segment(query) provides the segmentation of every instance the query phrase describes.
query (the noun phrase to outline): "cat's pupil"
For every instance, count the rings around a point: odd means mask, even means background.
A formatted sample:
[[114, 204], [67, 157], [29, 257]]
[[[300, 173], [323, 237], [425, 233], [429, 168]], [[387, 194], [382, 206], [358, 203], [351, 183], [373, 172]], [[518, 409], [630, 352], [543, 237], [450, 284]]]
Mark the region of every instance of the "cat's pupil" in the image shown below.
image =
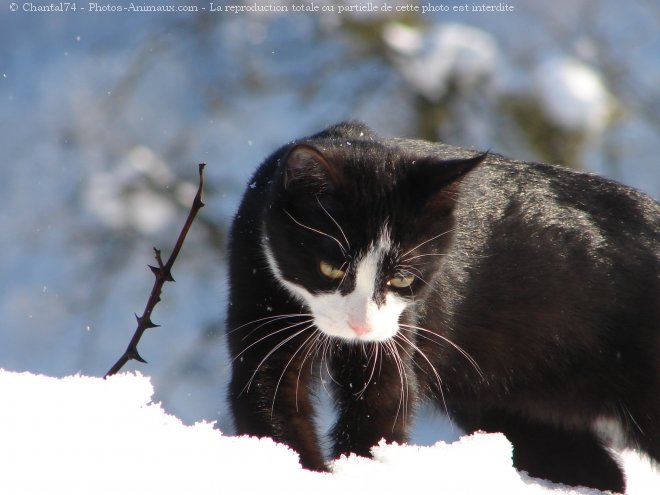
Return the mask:
[[391, 279], [387, 283], [387, 285], [396, 288], [405, 288], [410, 287], [416, 278], [415, 276], [410, 274], [404, 275], [399, 275]]
[[329, 279], [334, 280], [342, 279], [345, 275], [345, 271], [340, 267], [338, 267], [330, 263], [322, 260], [319, 264], [319, 269], [322, 275]]

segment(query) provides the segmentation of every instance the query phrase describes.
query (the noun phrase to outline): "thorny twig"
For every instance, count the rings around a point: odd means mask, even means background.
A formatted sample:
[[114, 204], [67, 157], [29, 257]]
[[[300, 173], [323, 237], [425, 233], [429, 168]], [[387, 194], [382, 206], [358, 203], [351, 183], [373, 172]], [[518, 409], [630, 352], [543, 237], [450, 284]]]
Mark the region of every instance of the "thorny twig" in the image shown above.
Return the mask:
[[162, 263], [161, 250], [154, 248], [157, 266], [148, 265], [156, 278], [142, 316], [136, 316], [137, 322], [137, 327], [132, 338], [123, 354], [105, 375], [106, 378], [117, 373], [128, 361], [134, 359], [143, 363], [147, 362], [138, 354], [137, 346], [146, 329], [159, 327], [151, 321], [151, 315], [156, 305], [160, 300], [160, 295], [165, 282], [174, 282], [171, 272], [172, 267], [180, 251], [189, 230], [198, 212], [204, 205], [203, 198], [204, 177], [203, 172], [205, 165], [203, 162], [199, 167], [199, 186], [188, 216], [169, 258], [166, 263]]

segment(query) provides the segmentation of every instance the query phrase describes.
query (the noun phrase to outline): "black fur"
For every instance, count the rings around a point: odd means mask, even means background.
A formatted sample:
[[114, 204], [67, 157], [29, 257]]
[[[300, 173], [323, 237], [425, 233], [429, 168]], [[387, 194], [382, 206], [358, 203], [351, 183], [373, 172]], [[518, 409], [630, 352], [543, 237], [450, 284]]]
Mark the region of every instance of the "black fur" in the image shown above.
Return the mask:
[[[326, 470], [314, 422], [313, 391], [323, 368], [330, 374], [338, 418], [332, 432], [333, 456], [351, 452], [367, 456], [380, 438], [404, 443], [417, 402], [429, 397], [466, 431], [504, 432], [514, 446], [514, 465], [534, 476], [569, 484], [624, 492], [624, 474], [591, 428], [598, 418], [619, 421], [630, 444], [660, 462], [660, 205], [647, 196], [609, 180], [548, 165], [522, 162], [433, 143], [400, 139], [382, 139], [362, 125], [349, 122], [280, 148], [260, 166], [247, 190], [231, 231], [228, 338], [233, 361], [230, 401], [238, 433], [272, 437], [298, 450], [303, 467]], [[394, 290], [412, 303], [401, 316], [396, 345], [362, 344], [336, 339], [315, 339], [315, 328], [307, 323], [309, 310], [277, 280], [266, 260], [264, 242], [277, 262], [283, 278], [316, 294], [337, 289], [337, 283], [318, 274], [318, 259], [348, 266], [342, 294], [353, 290], [350, 267], [378, 236], [383, 224], [389, 225], [395, 245], [382, 261], [383, 277], [393, 276], [403, 254], [417, 256], [417, 280], [406, 289], [394, 289], [378, 279], [373, 299], [380, 305], [387, 290]], [[341, 249], [340, 236], [346, 236], [351, 250]], [[468, 353], [474, 364], [452, 344]]]

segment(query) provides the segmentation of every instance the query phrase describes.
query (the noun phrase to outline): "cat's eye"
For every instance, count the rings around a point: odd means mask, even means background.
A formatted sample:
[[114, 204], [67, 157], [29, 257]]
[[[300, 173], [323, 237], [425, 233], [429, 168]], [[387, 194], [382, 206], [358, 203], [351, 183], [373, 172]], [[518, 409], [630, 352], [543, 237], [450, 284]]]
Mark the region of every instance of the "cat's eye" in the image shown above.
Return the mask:
[[326, 277], [332, 280], [337, 280], [343, 278], [345, 275], [345, 271], [341, 268], [324, 261], [321, 261], [319, 265], [320, 272]]
[[415, 280], [415, 275], [400, 275], [390, 279], [387, 283], [387, 285], [396, 288], [400, 289], [410, 287]]

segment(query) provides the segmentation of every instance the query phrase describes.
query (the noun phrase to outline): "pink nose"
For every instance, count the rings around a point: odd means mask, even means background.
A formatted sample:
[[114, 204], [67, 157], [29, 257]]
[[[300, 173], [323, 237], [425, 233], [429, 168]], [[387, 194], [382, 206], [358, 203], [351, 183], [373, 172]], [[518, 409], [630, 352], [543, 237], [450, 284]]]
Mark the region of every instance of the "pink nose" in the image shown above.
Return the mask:
[[370, 326], [366, 323], [356, 323], [349, 320], [348, 324], [355, 333], [358, 336], [362, 336], [367, 334], [371, 332], [371, 330]]

